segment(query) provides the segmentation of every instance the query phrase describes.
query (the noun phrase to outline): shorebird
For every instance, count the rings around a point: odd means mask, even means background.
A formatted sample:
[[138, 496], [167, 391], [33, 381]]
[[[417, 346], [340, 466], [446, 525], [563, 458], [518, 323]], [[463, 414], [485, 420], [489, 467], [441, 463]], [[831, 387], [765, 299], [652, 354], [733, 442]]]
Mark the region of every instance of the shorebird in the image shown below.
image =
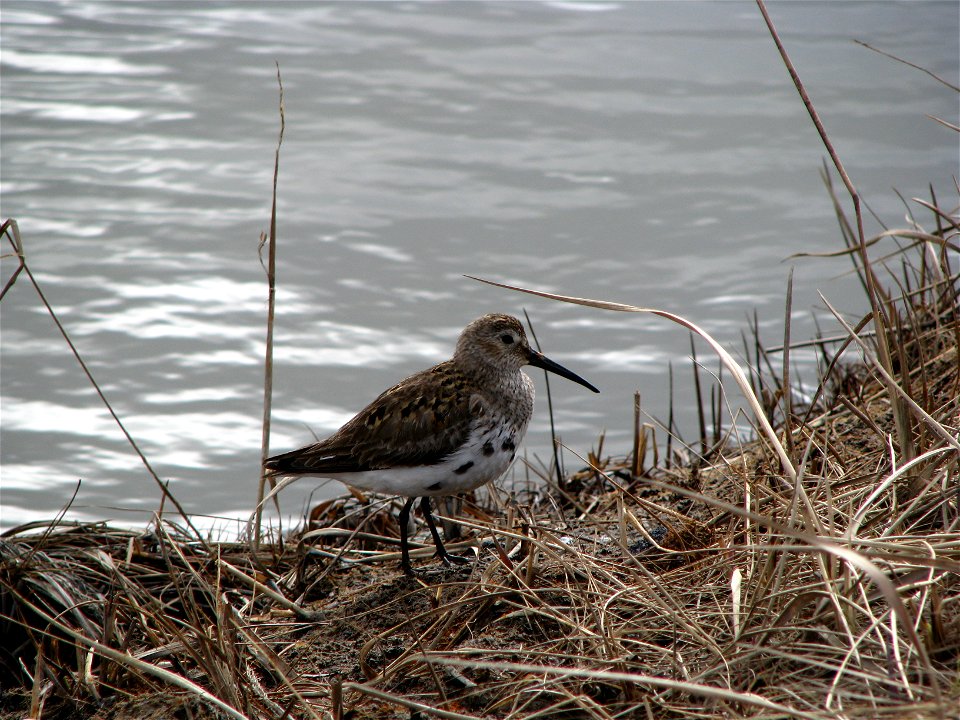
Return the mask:
[[446, 552], [431, 512], [430, 498], [464, 493], [501, 477], [509, 467], [531, 419], [535, 394], [533, 381], [520, 369], [526, 364], [548, 370], [599, 393], [593, 385], [530, 347], [521, 323], [511, 315], [488, 314], [473, 321], [461, 332], [452, 358], [413, 375], [382, 393], [328, 439], [265, 460], [265, 468], [276, 475], [299, 476], [309, 475], [335, 479], [360, 489], [408, 497], [399, 515], [401, 538], [401, 566], [404, 573], [413, 576], [408, 547], [408, 523], [411, 508], [417, 497], [440, 559], [445, 563], [468, 561]]

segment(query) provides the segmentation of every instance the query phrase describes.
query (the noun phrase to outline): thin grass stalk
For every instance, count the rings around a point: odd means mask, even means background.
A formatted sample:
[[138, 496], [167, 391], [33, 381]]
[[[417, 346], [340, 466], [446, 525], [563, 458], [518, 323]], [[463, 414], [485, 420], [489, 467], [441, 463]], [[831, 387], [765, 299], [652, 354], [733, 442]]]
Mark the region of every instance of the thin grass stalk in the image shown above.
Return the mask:
[[29, 718], [40, 718], [43, 706], [42, 680], [44, 675], [45, 666], [43, 648], [38, 646], [37, 648], [35, 664], [30, 695], [31, 699], [29, 713]]
[[836, 251], [838, 255], [849, 255], [855, 273], [865, 295], [869, 292], [867, 282], [862, 267], [856, 261], [855, 255], [859, 252], [859, 246], [856, 231], [851, 225], [842, 205], [826, 160], [824, 158], [820, 172], [821, 179], [826, 186], [843, 239], [846, 250], [842, 251]]
[[[761, 362], [762, 349], [760, 339], [760, 333], [758, 311], [754, 309], [750, 326], [753, 339], [754, 360], [752, 368], [749, 363], [749, 353], [745, 354], [748, 376], [751, 380], [751, 385], [760, 401], [766, 403], [765, 391], [770, 400], [771, 407], [764, 406], [768, 419], [771, 423], [775, 422], [774, 411], [775, 396], [765, 385]], [[756, 387], [752, 383], [754, 376], [756, 380]], [[769, 377], [775, 377], [771, 371]]]
[[792, 297], [794, 268], [791, 267], [787, 282], [784, 324], [784, 350], [782, 358], [782, 379], [781, 383], [784, 420], [784, 433], [788, 455], [795, 458], [792, 403], [792, 390], [790, 374], [790, 361]]
[[[271, 213], [269, 234], [268, 261], [266, 269], [268, 284], [268, 302], [266, 342], [264, 372], [264, 391], [260, 472], [252, 542], [254, 554], [258, 553], [261, 534], [263, 499], [266, 483], [274, 484], [273, 476], [268, 474], [264, 466], [269, 453], [272, 407], [273, 371], [273, 343], [275, 311], [276, 261], [276, 231], [277, 191], [279, 171], [279, 159], [285, 128], [285, 111], [281, 73], [277, 62], [277, 79], [279, 90], [278, 106], [280, 121], [280, 128], [276, 147], [272, 189]], [[264, 240], [261, 236], [261, 251]]]
[[699, 366], [697, 359], [693, 333], [689, 333], [695, 394], [696, 400], [699, 434], [701, 445], [701, 457], [706, 458], [708, 447], [702, 392], [699, 374]]
[[712, 430], [711, 443], [711, 447], [718, 447], [720, 442], [721, 430], [720, 414], [721, 410], [720, 407], [721, 403], [720, 390], [717, 385], [712, 385], [710, 389], [710, 399], [711, 421]]
[[776, 408], [785, 390], [781, 383], [780, 376], [774, 368], [768, 351], [761, 342], [758, 316], [755, 310], [753, 323], [751, 327], [754, 340], [755, 373], [762, 389], [764, 387], [762, 367], [765, 367], [773, 387], [765, 389], [770, 399], [769, 416], [771, 423], [775, 422]]
[[[163, 497], [170, 500], [200, 543], [207, 547], [206, 543], [200, 533], [193, 524], [183, 507], [169, 489], [168, 485], [161, 479], [137, 443], [115, 411], [64, 327], [56, 313], [48, 301], [26, 260], [17, 226], [15, 221], [9, 221], [3, 225], [10, 227], [15, 234], [11, 242], [15, 241], [20, 263], [17, 274], [22, 270], [29, 279], [46, 310], [101, 401], [123, 434], [128, 443], [138, 456], [148, 473], [161, 490]], [[4, 291], [13, 284], [11, 280]]]
[[672, 447], [675, 434], [674, 419], [674, 406], [675, 402], [674, 381], [674, 374], [672, 361], [668, 361], [668, 402], [667, 439], [665, 451], [665, 467], [669, 468], [673, 465], [672, 454]]
[[960, 87], [955, 85], [929, 70], [892, 54], [879, 49], [866, 42], [854, 38], [853, 42], [879, 54], [925, 73], [948, 88], [960, 93]]
[[634, 416], [633, 439], [633, 465], [631, 471], [632, 477], [639, 477], [643, 471], [643, 456], [641, 456], [641, 444], [645, 452], [645, 441], [641, 443], [641, 395], [638, 389], [634, 394]]
[[[547, 397], [549, 422], [554, 465], [558, 486], [562, 487], [565, 482], [560, 462], [558, 437], [556, 435], [552, 397], [550, 385], [549, 372], [544, 371], [544, 378]], [[525, 307], [523, 310], [526, 321], [537, 350], [542, 351], [532, 323]]]
[[[734, 435], [736, 431], [737, 414], [732, 411], [728, 400], [724, 390], [723, 377], [723, 372], [724, 364], [721, 359], [719, 363], [716, 375], [717, 381], [717, 389], [718, 409], [715, 428], [715, 435], [714, 446], [720, 448], [723, 444], [721, 441], [725, 434], [729, 437]], [[730, 430], [725, 432], [723, 428], [723, 415], [720, 411], [721, 405], [726, 406], [731, 420], [731, 425]], [[790, 465], [793, 466], [792, 460]]]

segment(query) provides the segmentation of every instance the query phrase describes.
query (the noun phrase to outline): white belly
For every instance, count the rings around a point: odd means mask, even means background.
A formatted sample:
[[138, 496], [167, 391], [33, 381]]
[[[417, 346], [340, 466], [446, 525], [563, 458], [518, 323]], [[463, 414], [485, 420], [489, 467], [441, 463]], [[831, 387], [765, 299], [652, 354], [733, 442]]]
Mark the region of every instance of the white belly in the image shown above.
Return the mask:
[[514, 458], [517, 445], [522, 439], [526, 427], [513, 429], [501, 425], [492, 427], [478, 428], [461, 448], [436, 465], [373, 470], [353, 473], [332, 474], [328, 476], [360, 489], [410, 497], [450, 495], [468, 491], [499, 478], [506, 472]]

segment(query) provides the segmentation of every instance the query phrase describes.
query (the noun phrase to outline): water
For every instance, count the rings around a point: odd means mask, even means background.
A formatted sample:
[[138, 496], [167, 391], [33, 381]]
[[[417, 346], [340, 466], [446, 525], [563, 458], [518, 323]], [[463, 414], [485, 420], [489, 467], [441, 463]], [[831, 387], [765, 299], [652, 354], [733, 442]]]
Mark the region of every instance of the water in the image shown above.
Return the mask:
[[[674, 362], [680, 426], [694, 437], [687, 334], [657, 317], [614, 315], [501, 291], [463, 278], [470, 274], [564, 293], [658, 307], [685, 315], [735, 350], [754, 308], [770, 345], [782, 339], [784, 284], [791, 264], [796, 265], [793, 338], [811, 337], [815, 313], [828, 333], [837, 327], [820, 309], [817, 289], [851, 314], [863, 311], [862, 295], [844, 260], [786, 260], [793, 252], [836, 250], [842, 242], [819, 174], [823, 148], [753, 3], [415, 3], [5, 2], [2, 22], [2, 216], [18, 218], [31, 268], [120, 417], [177, 497], [206, 527], [219, 518], [246, 517], [254, 503], [259, 453], [266, 287], [256, 251], [260, 232], [267, 229], [278, 115], [275, 61], [282, 71], [287, 116], [279, 179], [279, 256], [273, 449], [281, 452], [328, 433], [396, 379], [448, 356], [460, 327], [484, 311], [529, 312], [546, 353], [602, 388], [598, 397], [558, 378], [552, 385], [557, 426], [565, 443], [584, 455], [606, 429], [606, 451], [625, 454], [630, 447], [634, 390], [641, 390], [645, 410], [662, 418], [667, 412], [667, 363]], [[855, 37], [958, 82], [958, 4], [948, 3], [772, 3], [771, 13], [843, 160], [871, 208], [889, 225], [902, 225], [905, 208], [895, 193], [950, 198], [958, 168], [957, 135], [924, 117], [926, 113], [957, 123], [957, 95], [927, 76], [853, 44]], [[81, 485], [67, 517], [143, 524], [159, 506], [160, 493], [95, 395], [24, 277], [2, 304], [2, 526], [51, 517]], [[528, 457], [548, 458], [550, 444], [542, 378], [535, 374], [542, 399], [525, 445]], [[310, 494], [334, 495], [342, 486], [304, 480], [283, 493], [284, 511], [296, 515]], [[3, 259], [4, 282], [14, 265]]]

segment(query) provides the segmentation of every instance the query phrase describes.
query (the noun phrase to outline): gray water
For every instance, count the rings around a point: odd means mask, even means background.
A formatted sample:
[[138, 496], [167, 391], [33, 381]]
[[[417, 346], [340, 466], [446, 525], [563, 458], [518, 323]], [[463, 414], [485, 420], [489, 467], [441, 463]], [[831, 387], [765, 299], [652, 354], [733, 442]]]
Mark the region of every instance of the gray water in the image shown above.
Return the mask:
[[[259, 234], [268, 229], [274, 149], [278, 131], [276, 62], [285, 88], [286, 132], [281, 153], [273, 450], [291, 449], [330, 432], [383, 389], [413, 371], [448, 357], [461, 326], [486, 311], [529, 312], [545, 352], [601, 387], [600, 396], [557, 378], [551, 385], [557, 428], [567, 446], [584, 455], [606, 430], [605, 450], [620, 455], [631, 448], [634, 391], [641, 391], [645, 411], [665, 419], [668, 403], [667, 363], [674, 363], [679, 428], [695, 438], [687, 333], [657, 317], [612, 314], [511, 293], [463, 278], [468, 274], [569, 294], [657, 307], [685, 315], [734, 350], [756, 309], [766, 343], [781, 342], [785, 279], [795, 266], [793, 338], [836, 331], [816, 292], [855, 316], [865, 305], [846, 260], [788, 260], [791, 253], [837, 250], [842, 241], [819, 173], [824, 150], [753, 3], [431, 3], [3, 2], [2, 19], [2, 216], [18, 219], [31, 268], [120, 417], [174, 493], [203, 526], [248, 514], [255, 500], [260, 440], [266, 287], [257, 252]], [[954, 198], [958, 136], [924, 115], [958, 121], [957, 95], [928, 76], [852, 43], [857, 38], [958, 82], [958, 3], [771, 3], [771, 14], [848, 170], [872, 210], [889, 226], [905, 224], [902, 196]], [[2, 303], [2, 526], [51, 517], [81, 484], [67, 517], [143, 524], [159, 506], [160, 493], [96, 396], [23, 276]], [[524, 449], [531, 462], [551, 455], [543, 379], [535, 373], [540, 399]], [[343, 486], [303, 480], [282, 495], [284, 513], [299, 514], [309, 495], [336, 495]], [[812, 378], [811, 355], [799, 354], [797, 370]], [[15, 265], [3, 259], [4, 282]]]

